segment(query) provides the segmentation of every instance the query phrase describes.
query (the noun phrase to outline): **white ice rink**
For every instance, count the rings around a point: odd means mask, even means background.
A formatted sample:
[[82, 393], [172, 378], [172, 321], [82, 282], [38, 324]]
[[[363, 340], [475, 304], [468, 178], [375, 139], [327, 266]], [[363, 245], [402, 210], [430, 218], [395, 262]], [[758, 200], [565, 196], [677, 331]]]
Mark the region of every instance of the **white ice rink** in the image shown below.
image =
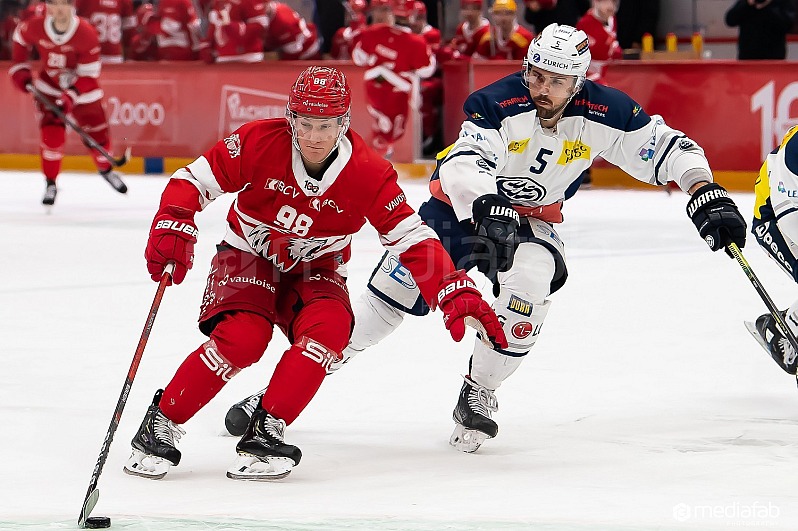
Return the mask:
[[[228, 201], [219, 200], [196, 218], [201, 231], [194, 268], [182, 285], [168, 288], [99, 484], [101, 496], [93, 515], [110, 515], [113, 529], [422, 530], [509, 530], [798, 529], [798, 390], [794, 379], [783, 373], [746, 332], [742, 322], [764, 313], [766, 309], [737, 263], [708, 249], [685, 214], [686, 195], [653, 192], [586, 190], [567, 202], [560, 235], [565, 239], [570, 279], [554, 300], [539, 341], [520, 369], [498, 390], [500, 434], [472, 455], [459, 453], [448, 445], [454, 406], [471, 349], [472, 335], [459, 345], [451, 341], [437, 312], [426, 318], [408, 318], [398, 332], [330, 377], [309, 407], [287, 431], [287, 441], [303, 449], [303, 461], [286, 480], [269, 483], [238, 482], [225, 478], [237, 440], [221, 435], [228, 405], [263, 386], [287, 343], [278, 332], [261, 362], [238, 375], [209, 405], [184, 426], [183, 461], [159, 482], [122, 474], [131, 439], [155, 390], [168, 382], [181, 360], [204, 340], [194, 324], [214, 246], [222, 237]], [[145, 241], [165, 178], [128, 176], [128, 196], [117, 195], [97, 175], [63, 174], [56, 206], [48, 216], [40, 204], [43, 182], [37, 173], [0, 173], [0, 313], [0, 529], [72, 529], [155, 291], [142, 259]], [[798, 297], [796, 286], [753, 243], [744, 251], [754, 270], [782, 309]], [[381, 252], [374, 230], [366, 228], [354, 238], [349, 285], [353, 297], [360, 294]], [[412, 205], [418, 206], [426, 196], [424, 182], [404, 183]], [[733, 194], [746, 218], [750, 218], [753, 194]]]

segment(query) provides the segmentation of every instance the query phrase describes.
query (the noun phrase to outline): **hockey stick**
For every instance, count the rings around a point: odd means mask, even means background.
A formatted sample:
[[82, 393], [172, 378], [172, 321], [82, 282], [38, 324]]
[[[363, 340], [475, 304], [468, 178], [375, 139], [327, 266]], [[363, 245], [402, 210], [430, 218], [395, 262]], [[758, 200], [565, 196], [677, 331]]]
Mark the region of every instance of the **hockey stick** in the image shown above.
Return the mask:
[[40, 91], [31, 85], [28, 85], [27, 89], [34, 97], [39, 102], [52, 112], [62, 121], [79, 135], [84, 143], [101, 154], [114, 167], [120, 167], [127, 163], [130, 157], [131, 152], [131, 148], [127, 147], [122, 157], [116, 159], [109, 153], [61, 110], [60, 107], [51, 101]]
[[99, 496], [98, 481], [109, 452], [114, 435], [120, 421], [123, 410], [125, 406], [149, 336], [158, 310], [166, 288], [170, 280], [175, 267], [174, 262], [169, 262], [166, 266], [159, 284], [142, 333], [113, 415], [99, 454], [82, 507], [78, 522], [79, 528], [85, 528], [86, 520], [97, 503]]
[[780, 312], [764, 288], [755, 274], [739, 248], [735, 243], [730, 243], [727, 248], [746, 274], [757, 292], [767, 307], [771, 315], [794, 349], [798, 352], [798, 340], [792, 331], [782, 317]]

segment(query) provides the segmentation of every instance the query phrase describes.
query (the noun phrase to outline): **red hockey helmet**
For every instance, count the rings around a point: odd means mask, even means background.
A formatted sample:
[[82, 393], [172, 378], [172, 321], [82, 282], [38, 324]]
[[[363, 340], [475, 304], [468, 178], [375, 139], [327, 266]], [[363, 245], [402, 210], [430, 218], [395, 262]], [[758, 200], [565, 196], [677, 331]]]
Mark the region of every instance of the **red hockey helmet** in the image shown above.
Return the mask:
[[297, 126], [298, 117], [309, 117], [313, 119], [324, 119], [337, 118], [338, 131], [335, 146], [339, 143], [350, 126], [351, 92], [343, 72], [335, 68], [323, 66], [312, 66], [307, 68], [300, 74], [291, 88], [286, 111], [286, 117], [291, 127], [294, 146], [301, 151]]
[[348, 4], [352, 12], [356, 14], [360, 14], [366, 11], [368, 6], [365, 0], [349, 0]]
[[391, 5], [392, 10], [395, 17], [405, 18], [409, 18], [413, 14], [414, 10], [414, 0], [392, 0]]
[[461, 0], [461, 8], [467, 6], [474, 6], [480, 8], [478, 9], [482, 9], [483, 5], [483, 0]]
[[349, 113], [351, 102], [351, 92], [343, 72], [331, 67], [313, 66], [304, 70], [297, 79], [291, 89], [288, 104], [288, 110], [293, 113], [318, 117], [329, 117], [342, 116]]
[[391, 5], [391, 0], [371, 0], [369, 7], [372, 9], [382, 7], [390, 7]]

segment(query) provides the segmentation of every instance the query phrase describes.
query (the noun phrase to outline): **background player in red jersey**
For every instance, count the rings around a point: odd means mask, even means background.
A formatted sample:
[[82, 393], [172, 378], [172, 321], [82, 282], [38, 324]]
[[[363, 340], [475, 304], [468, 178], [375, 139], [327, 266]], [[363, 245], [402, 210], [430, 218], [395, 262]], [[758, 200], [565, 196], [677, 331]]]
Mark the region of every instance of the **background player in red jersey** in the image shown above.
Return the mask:
[[316, 27], [313, 23], [309, 23], [288, 5], [274, 1], [268, 1], [265, 7], [267, 21], [266, 26], [265, 50], [277, 52], [279, 60], [312, 60], [321, 58], [321, 46]]
[[347, 24], [337, 30], [333, 36], [330, 49], [330, 58], [337, 60], [350, 60], [352, 49], [361, 31], [366, 25], [366, 17], [365, 13], [367, 6], [365, 0], [350, 0], [345, 4]]
[[76, 12], [78, 16], [89, 20], [96, 30], [100, 44], [100, 59], [105, 64], [117, 64], [124, 62], [124, 50], [128, 45], [136, 27], [137, 22], [134, 12], [132, 0], [75, 0]]
[[517, 5], [515, 0], [496, 0], [491, 8], [492, 24], [489, 31], [482, 33], [472, 57], [493, 60], [520, 60], [525, 57], [529, 45], [533, 37], [532, 33], [517, 22]]
[[206, 62], [245, 62], [249, 63], [263, 61], [264, 55], [263, 51], [265, 28], [267, 21], [264, 2], [257, 0], [213, 0], [208, 15], [209, 28], [206, 38], [200, 50], [200, 57]]
[[201, 23], [191, 0], [160, 0], [156, 6], [149, 4], [143, 4], [138, 8], [136, 13], [138, 20], [138, 33], [131, 39], [130, 56], [136, 60], [145, 60], [188, 61], [197, 59], [198, 52], [201, 47], [200, 27]]
[[485, 335], [499, 345], [507, 345], [500, 323], [464, 271], [457, 270], [436, 235], [407, 203], [393, 167], [374, 153], [358, 135], [349, 130], [351, 95], [343, 74], [332, 67], [311, 67], [302, 72], [291, 90], [285, 118], [247, 123], [172, 177], [164, 192], [151, 229], [145, 255], [150, 274], [159, 281], [167, 263], [175, 262], [173, 281], [180, 284], [192, 264], [197, 232], [194, 215], [223, 193], [239, 193], [228, 214], [228, 231], [213, 260], [200, 312], [199, 327], [210, 338], [186, 358], [164, 390], [158, 390], [132, 443], [133, 454], [125, 466], [126, 473], [158, 479], [181, 460], [175, 442], [184, 432], [180, 426], [207, 404], [236, 373], [261, 359], [277, 325], [292, 344], [279, 361], [267, 389], [236, 449], [240, 456], [227, 473], [229, 478], [263, 480], [285, 477], [301, 459], [300, 449], [283, 441], [284, 426], [291, 424], [313, 398], [327, 373], [337, 369], [352, 332], [353, 314], [346, 284], [346, 264], [349, 259], [351, 237], [368, 221], [378, 230], [382, 244], [400, 256], [403, 264], [412, 272], [426, 302], [442, 310], [445, 324], [456, 341], [464, 338], [466, 317], [477, 319]]
[[622, 58], [622, 50], [617, 39], [615, 15], [617, 11], [617, 0], [593, 0], [591, 9], [583, 15], [576, 25], [577, 29], [584, 31], [588, 36], [591, 55], [591, 61], [586, 78], [603, 84], [603, 75], [607, 64], [610, 60]]
[[[18, 25], [13, 38], [12, 63], [9, 73], [15, 86], [24, 93], [33, 87], [60, 107], [66, 115], [71, 113], [77, 123], [92, 138], [109, 153], [111, 144], [108, 124], [102, 104], [103, 93], [98, 81], [101, 68], [99, 53], [100, 48], [96, 32], [89, 22], [76, 16], [71, 0], [47, 0], [47, 16], [28, 19]], [[40, 118], [42, 170], [47, 181], [43, 204], [53, 205], [57, 194], [56, 179], [60, 171], [65, 141], [65, 124], [60, 118], [37, 102]], [[104, 179], [120, 193], [125, 193], [128, 189], [111, 167], [111, 163], [96, 150], [91, 150], [95, 165]], [[42, 62], [38, 78], [34, 80], [28, 58], [35, 48]]]
[[393, 143], [404, 135], [408, 113], [411, 106], [418, 108], [417, 94], [420, 80], [428, 78], [434, 73], [436, 66], [434, 55], [423, 37], [412, 33], [408, 27], [413, 8], [413, 0], [391, 0], [391, 14], [388, 18], [389, 23], [372, 25], [362, 31], [353, 51], [353, 60], [356, 64], [367, 68], [365, 75], [367, 108], [372, 118], [372, 147], [388, 159], [393, 154]]
[[454, 48], [461, 54], [467, 56], [473, 55], [475, 49], [483, 34], [488, 31], [490, 27], [490, 23], [486, 18], [482, 16], [483, 0], [462, 0], [460, 14], [462, 21], [458, 26], [456, 30], [455, 35], [450, 44]]

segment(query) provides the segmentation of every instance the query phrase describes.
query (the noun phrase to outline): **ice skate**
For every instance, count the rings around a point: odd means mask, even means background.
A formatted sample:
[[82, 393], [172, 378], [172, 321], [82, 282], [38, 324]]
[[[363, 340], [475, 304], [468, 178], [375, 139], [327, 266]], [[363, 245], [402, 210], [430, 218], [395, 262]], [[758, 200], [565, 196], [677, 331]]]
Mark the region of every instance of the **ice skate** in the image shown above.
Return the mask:
[[264, 389], [234, 404], [228, 411], [225, 418], [225, 427], [229, 434], [239, 437], [243, 436], [246, 431], [253, 413], [259, 404], [264, 394], [266, 389]]
[[[796, 375], [796, 370], [798, 365], [798, 361], [795, 350], [788, 339], [784, 335], [779, 328], [774, 318], [768, 313], [757, 318], [755, 322], [744, 322], [747, 328], [754, 338], [783, 370], [792, 375]], [[786, 316], [786, 312], [780, 312], [782, 319], [787, 320]]]
[[127, 192], [127, 187], [120, 177], [119, 174], [110, 169], [100, 173], [100, 175], [118, 192], [123, 194]]
[[57, 193], [57, 188], [55, 180], [47, 180], [45, 192], [42, 200], [42, 204], [46, 206], [50, 206], [54, 205]]
[[160, 479], [165, 476], [171, 466], [180, 464], [181, 453], [175, 446], [177, 440], [186, 432], [166, 417], [160, 409], [159, 403], [164, 390], [157, 390], [152, 404], [148, 409], [140, 427], [132, 442], [132, 455], [124, 466], [124, 473], [154, 479]]
[[227, 471], [227, 478], [242, 480], [265, 481], [280, 479], [286, 477], [301, 460], [301, 452], [299, 448], [285, 443], [283, 436], [286, 425], [284, 421], [274, 417], [258, 406], [254, 412], [246, 432], [235, 448], [239, 455], [234, 463]]
[[498, 404], [493, 391], [479, 385], [472, 381], [469, 376], [465, 376], [456, 407], [453, 412], [453, 418], [456, 424], [455, 430], [450, 438], [450, 444], [458, 450], [463, 452], [472, 453], [476, 451], [486, 439], [495, 437], [498, 432], [498, 425], [491, 418], [491, 413], [498, 410]]

